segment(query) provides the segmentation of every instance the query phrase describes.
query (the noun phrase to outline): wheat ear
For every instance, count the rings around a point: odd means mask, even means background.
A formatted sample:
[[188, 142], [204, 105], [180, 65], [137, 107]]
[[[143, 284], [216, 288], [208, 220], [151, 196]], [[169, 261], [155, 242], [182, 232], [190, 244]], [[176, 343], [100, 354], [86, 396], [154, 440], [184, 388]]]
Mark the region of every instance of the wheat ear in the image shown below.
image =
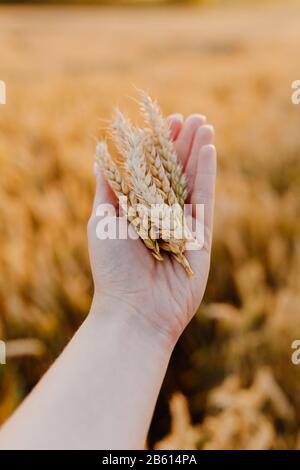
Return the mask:
[[[133, 204], [138, 214], [139, 220], [139, 234], [143, 234], [144, 243], [152, 249], [154, 255], [157, 259], [161, 259], [161, 255], [159, 251], [158, 236], [158, 227], [153, 226], [149, 219], [150, 209], [152, 204], [162, 204], [164, 200], [164, 196], [161, 190], [157, 188], [153, 180], [147, 164], [143, 150], [143, 131], [133, 126], [128, 118], [120, 111], [116, 108], [114, 119], [111, 126], [111, 134], [121, 157], [121, 163], [126, 175], [131, 191], [135, 200]], [[148, 234], [149, 240], [146, 239]]]
[[[96, 158], [101, 168], [106, 179], [118, 198], [125, 212], [128, 219], [135, 227], [137, 232], [142, 239], [146, 247], [150, 249], [154, 257], [159, 260], [164, 259], [161, 255], [159, 246], [157, 241], [154, 237], [153, 230], [151, 233], [145, 232], [140, 216], [137, 209], [139, 206], [139, 201], [135, 194], [131, 189], [125, 178], [119, 170], [109, 153], [106, 142], [101, 141], [97, 144], [96, 153]], [[122, 203], [122, 198], [127, 197], [127, 204]]]
[[[158, 182], [163, 181], [164, 176], [164, 170], [161, 164], [158, 155], [154, 162], [144, 151], [144, 134], [142, 130], [138, 129], [133, 129], [123, 149], [123, 155], [125, 158], [125, 168], [130, 177], [131, 183], [140, 200], [145, 204], [148, 209], [146, 216], [149, 216], [153, 205], [165, 206], [165, 211], [168, 207], [168, 213], [160, 220], [156, 220], [150, 219], [148, 228], [149, 232], [159, 236], [159, 247], [172, 253], [175, 257], [177, 261], [181, 263], [189, 275], [192, 276], [192, 271], [184, 254], [187, 242], [185, 235], [188, 229], [184, 225], [185, 223], [183, 211], [170, 185], [164, 188], [158, 186]], [[153, 178], [154, 166], [160, 170], [162, 174], [161, 178]], [[183, 236], [180, 240], [175, 237], [176, 230], [180, 230]], [[163, 222], [171, 222], [167, 231], [163, 228]], [[170, 203], [166, 206], [165, 201]]]
[[[172, 219], [174, 226], [169, 228], [167, 231], [163, 229], [162, 225], [166, 220], [150, 220], [147, 229], [151, 239], [159, 237], [158, 243], [160, 248], [172, 253], [178, 262], [182, 264], [190, 276], [192, 272], [183, 253], [184, 253], [188, 239], [184, 235], [181, 239], [176, 238], [173, 233], [180, 228], [182, 234], [186, 232], [183, 210], [179, 206], [179, 214], [175, 216], [176, 207], [179, 203], [170, 182], [170, 174], [165, 170], [155, 143], [155, 133], [136, 128], [131, 123], [128, 118], [117, 109], [115, 113], [115, 118], [112, 124], [112, 134], [117, 147], [121, 155], [128, 179], [130, 185], [133, 189], [139, 200], [145, 204], [148, 211], [146, 215], [149, 215], [151, 206], [156, 204], [161, 205], [165, 203], [172, 207], [171, 212]], [[143, 220], [143, 216], [140, 212], [139, 217]], [[181, 167], [177, 166], [178, 171], [181, 171]], [[165, 158], [171, 157], [165, 153]], [[166, 218], [170, 219], [170, 212]]]
[[145, 157], [148, 163], [150, 171], [152, 175], [154, 181], [157, 187], [160, 188], [164, 195], [165, 202], [170, 205], [180, 203], [177, 199], [176, 195], [170, 183], [169, 175], [167, 173], [163, 165], [155, 144], [152, 136], [148, 132], [144, 131], [144, 147]]
[[124, 151], [128, 151], [131, 145], [131, 137], [133, 134], [134, 127], [131, 122], [129, 118], [126, 116], [116, 107], [114, 110], [113, 118], [111, 122], [110, 131], [111, 136], [118, 151], [120, 156], [122, 156]]
[[182, 171], [182, 167], [177, 160], [177, 156], [173, 144], [170, 139], [170, 131], [166, 122], [157, 103], [150, 98], [145, 92], [141, 91], [140, 94], [141, 97], [140, 104], [141, 111], [144, 117], [145, 121], [149, 127], [148, 131], [152, 137], [158, 155], [169, 179], [172, 188], [180, 205], [183, 207], [187, 196], [186, 179]]
[[113, 190], [117, 196], [128, 196], [130, 191], [128, 185], [110, 155], [105, 141], [101, 141], [97, 143], [96, 152], [96, 158], [101, 168], [106, 179]]
[[[117, 109], [111, 127], [111, 134], [119, 154], [118, 158], [112, 159], [104, 142], [99, 143], [97, 149], [98, 160], [103, 169], [104, 174], [122, 204], [122, 196], [128, 196], [129, 204], [129, 209], [125, 212], [128, 220], [134, 224], [138, 233], [155, 258], [162, 260], [161, 250], [168, 251], [184, 268], [190, 277], [193, 273], [184, 253], [188, 245], [197, 243], [187, 226], [183, 209], [185, 199], [187, 194], [186, 190], [185, 177], [179, 164], [173, 144], [170, 139], [170, 135], [168, 127], [157, 104], [142, 92], [140, 106], [147, 124], [149, 128], [141, 129], [133, 126], [130, 120]], [[153, 214], [153, 209], [158, 211]]]

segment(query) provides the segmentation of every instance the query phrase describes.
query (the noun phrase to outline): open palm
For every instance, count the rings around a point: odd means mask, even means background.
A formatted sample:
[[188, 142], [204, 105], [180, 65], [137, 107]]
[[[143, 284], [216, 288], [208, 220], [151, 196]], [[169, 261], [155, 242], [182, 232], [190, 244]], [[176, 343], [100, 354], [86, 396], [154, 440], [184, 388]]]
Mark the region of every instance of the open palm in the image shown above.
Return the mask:
[[[96, 234], [96, 227], [99, 219], [96, 214], [96, 208], [103, 203], [117, 205], [116, 197], [105, 180], [99, 167], [95, 164], [95, 171], [97, 184], [93, 210], [88, 226], [88, 237], [90, 258], [95, 289], [95, 296], [109, 298], [131, 309], [135, 313], [163, 333], [174, 338], [178, 337], [191, 319], [202, 299], [205, 289], [209, 272], [212, 232], [215, 178], [216, 174], [216, 152], [213, 143], [213, 127], [205, 124], [205, 117], [201, 115], [190, 115], [183, 124], [181, 115], [171, 115], [168, 120], [178, 157], [187, 175], [189, 198], [187, 202], [194, 204], [204, 204], [204, 245], [201, 250], [186, 252], [186, 256], [194, 272], [194, 276], [189, 278], [181, 265], [166, 253], [163, 262], [155, 260], [140, 239], [112, 240], [100, 240]], [[128, 224], [124, 219], [120, 219], [121, 224]]]

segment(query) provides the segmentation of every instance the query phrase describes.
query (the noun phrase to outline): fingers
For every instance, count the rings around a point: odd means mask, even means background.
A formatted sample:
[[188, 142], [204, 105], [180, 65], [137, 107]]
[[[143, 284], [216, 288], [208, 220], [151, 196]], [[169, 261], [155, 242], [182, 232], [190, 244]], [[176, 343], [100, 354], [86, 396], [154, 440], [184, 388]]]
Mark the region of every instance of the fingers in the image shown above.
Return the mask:
[[101, 204], [111, 204], [115, 206], [117, 205], [117, 199], [114, 193], [105, 179], [99, 165], [95, 161], [93, 169], [96, 179], [96, 187], [94, 200], [93, 205], [92, 214], [95, 215], [97, 207]]
[[186, 165], [197, 129], [205, 123], [206, 117], [200, 114], [191, 114], [186, 120], [179, 133], [175, 143], [175, 146], [179, 160], [184, 167]]
[[205, 145], [212, 144], [214, 137], [214, 128], [210, 125], [204, 125], [199, 127], [196, 131], [189, 159], [186, 167], [186, 171], [188, 188], [191, 191], [194, 185], [195, 176], [197, 171], [197, 166], [199, 155], [201, 148]]
[[[216, 150], [214, 145], [209, 144], [201, 147], [197, 161], [197, 166], [193, 190], [191, 196], [191, 204], [204, 204], [204, 248], [210, 251], [211, 244], [213, 219], [214, 197], [215, 190], [216, 170], [217, 165], [216, 160]], [[199, 211], [200, 215], [201, 211]]]
[[175, 140], [181, 130], [183, 122], [183, 115], [178, 113], [179, 114], [174, 114], [170, 115], [167, 119], [167, 123], [170, 129], [170, 136], [171, 140]]

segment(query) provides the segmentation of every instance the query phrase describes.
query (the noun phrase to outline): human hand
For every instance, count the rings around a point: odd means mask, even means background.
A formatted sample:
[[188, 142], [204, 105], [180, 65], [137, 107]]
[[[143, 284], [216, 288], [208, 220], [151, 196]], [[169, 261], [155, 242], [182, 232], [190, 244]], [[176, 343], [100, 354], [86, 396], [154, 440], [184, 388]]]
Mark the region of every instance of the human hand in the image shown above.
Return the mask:
[[[209, 271], [211, 247], [215, 180], [216, 174], [216, 152], [213, 143], [213, 127], [205, 124], [205, 116], [191, 114], [183, 124], [181, 115], [171, 115], [168, 120], [178, 157], [187, 175], [189, 195], [187, 203], [204, 204], [204, 245], [201, 250], [185, 252], [186, 256], [194, 272], [194, 276], [189, 278], [181, 265], [166, 253], [163, 262], [154, 259], [141, 240], [125, 239], [110, 239], [100, 240], [96, 234], [96, 228], [99, 218], [96, 214], [97, 207], [101, 204], [111, 204], [117, 206], [117, 199], [104, 178], [99, 166], [95, 163], [96, 191], [93, 210], [88, 226], [88, 243], [95, 291], [93, 304], [96, 311], [105, 306], [105, 310], [116, 311], [122, 315], [136, 318], [137, 323], [160, 333], [172, 344], [174, 344], [194, 314], [202, 299], [205, 289]], [[118, 223], [127, 225], [126, 219], [121, 218]]]

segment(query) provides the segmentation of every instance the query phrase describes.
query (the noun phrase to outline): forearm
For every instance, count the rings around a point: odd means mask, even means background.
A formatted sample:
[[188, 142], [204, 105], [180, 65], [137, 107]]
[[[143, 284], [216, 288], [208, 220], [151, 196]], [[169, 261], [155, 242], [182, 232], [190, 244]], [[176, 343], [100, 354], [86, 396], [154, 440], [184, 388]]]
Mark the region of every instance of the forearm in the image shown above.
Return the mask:
[[[122, 309], [122, 305], [94, 302], [91, 313], [60, 357], [0, 433], [0, 448], [65, 449], [84, 449], [88, 448], [101, 449], [135, 449], [143, 447], [157, 398], [173, 347], [162, 334], [142, 323], [127, 307]], [[116, 314], [117, 307], [120, 311]]]

